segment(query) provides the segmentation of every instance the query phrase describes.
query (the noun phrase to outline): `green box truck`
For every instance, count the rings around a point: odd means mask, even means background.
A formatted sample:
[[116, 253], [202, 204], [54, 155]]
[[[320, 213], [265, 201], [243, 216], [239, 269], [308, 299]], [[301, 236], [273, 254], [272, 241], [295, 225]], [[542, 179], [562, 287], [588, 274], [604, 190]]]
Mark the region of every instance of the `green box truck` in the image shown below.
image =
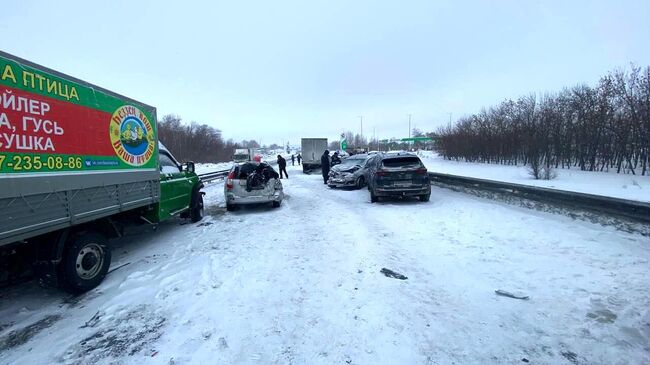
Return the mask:
[[108, 272], [111, 256], [107, 239], [120, 236], [124, 225], [138, 223], [155, 224], [178, 214], [198, 222], [203, 216], [202, 183], [194, 171], [194, 163], [179, 164], [173, 156], [157, 139], [156, 108], [0, 51], [0, 268], [11, 266], [17, 259], [29, 261], [43, 282], [59, 285], [72, 292], [83, 292], [98, 286]]

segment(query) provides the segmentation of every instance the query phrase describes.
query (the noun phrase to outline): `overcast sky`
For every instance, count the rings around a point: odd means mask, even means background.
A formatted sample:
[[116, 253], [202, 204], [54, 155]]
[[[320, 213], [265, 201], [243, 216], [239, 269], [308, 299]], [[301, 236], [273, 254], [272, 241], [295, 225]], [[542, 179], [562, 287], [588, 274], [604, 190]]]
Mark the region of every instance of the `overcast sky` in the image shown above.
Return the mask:
[[0, 49], [158, 107], [159, 118], [168, 113], [180, 114], [184, 121], [207, 123], [222, 130], [225, 138], [254, 139], [266, 144], [287, 142], [299, 143], [300, 137], [337, 137], [344, 130], [360, 131], [359, 116], [363, 115], [363, 135], [371, 136], [375, 127], [378, 138], [407, 136], [409, 113], [415, 127], [429, 131], [453, 118], [478, 111], [482, 107], [532, 92], [554, 91], [580, 83], [594, 84], [605, 72], [634, 63], [643, 66], [650, 65], [650, 1], [413, 1], [205, 1], [20, 1], [6, 1], [0, 13]]

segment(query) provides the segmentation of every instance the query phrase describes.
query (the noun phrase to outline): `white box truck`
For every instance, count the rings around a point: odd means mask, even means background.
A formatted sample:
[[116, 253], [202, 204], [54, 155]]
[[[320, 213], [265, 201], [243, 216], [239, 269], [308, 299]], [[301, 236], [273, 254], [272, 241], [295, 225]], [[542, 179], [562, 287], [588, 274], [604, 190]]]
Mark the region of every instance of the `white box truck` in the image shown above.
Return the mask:
[[233, 161], [236, 163], [240, 163], [250, 161], [253, 159], [253, 153], [252, 149], [244, 148], [239, 148], [234, 150]]
[[307, 173], [313, 169], [320, 168], [321, 161], [321, 157], [324, 152], [328, 147], [328, 142], [327, 138], [302, 138], [301, 143], [301, 153], [303, 161], [303, 172]]

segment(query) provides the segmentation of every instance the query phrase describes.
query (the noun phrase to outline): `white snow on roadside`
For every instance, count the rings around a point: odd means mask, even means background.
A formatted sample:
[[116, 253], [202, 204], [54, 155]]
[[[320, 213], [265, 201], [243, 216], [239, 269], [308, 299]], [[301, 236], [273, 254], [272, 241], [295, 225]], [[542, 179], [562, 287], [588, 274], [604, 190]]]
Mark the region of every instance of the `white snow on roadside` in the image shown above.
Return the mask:
[[551, 180], [536, 180], [531, 177], [526, 167], [522, 166], [517, 166], [445, 160], [443, 157], [428, 151], [421, 151], [419, 155], [429, 171], [434, 172], [492, 180], [578, 192], [641, 201], [650, 202], [650, 176], [643, 176], [627, 174], [617, 174], [613, 172], [597, 172], [581, 171], [577, 169], [556, 169], [557, 177]]
[[[180, 219], [164, 223], [155, 232], [139, 233], [118, 242], [113, 267], [130, 263], [109, 275], [99, 288], [77, 299], [28, 283], [0, 292], [0, 364], [110, 364], [521, 364], [524, 358], [535, 364], [650, 364], [650, 245], [649, 238], [558, 215], [525, 209], [433, 187], [431, 202], [385, 201], [371, 205], [367, 190], [348, 191], [325, 188], [319, 175], [305, 175], [289, 165], [290, 180], [283, 180], [287, 197], [279, 209], [263, 206], [225, 212], [221, 183], [206, 188], [206, 218], [198, 224], [181, 224]], [[12, 331], [19, 331], [44, 318], [50, 318], [45, 328], [18, 344], [7, 342]], [[528, 295], [530, 300], [518, 300], [494, 295], [497, 289]], [[384, 277], [379, 271], [385, 267], [408, 276], [405, 281]]]
[[195, 170], [197, 174], [202, 174], [219, 171], [228, 170], [233, 166], [233, 162], [222, 162], [218, 163], [195, 163]]

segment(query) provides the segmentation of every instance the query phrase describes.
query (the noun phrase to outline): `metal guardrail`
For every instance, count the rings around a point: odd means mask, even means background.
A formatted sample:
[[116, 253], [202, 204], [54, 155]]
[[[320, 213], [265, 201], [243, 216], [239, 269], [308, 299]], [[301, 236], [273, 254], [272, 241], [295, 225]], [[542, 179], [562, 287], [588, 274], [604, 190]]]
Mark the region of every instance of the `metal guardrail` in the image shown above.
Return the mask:
[[226, 170], [222, 170], [208, 173], [201, 174], [198, 174], [199, 178], [204, 182], [210, 182], [216, 180], [221, 179], [227, 176], [230, 170], [230, 169]]
[[513, 183], [509, 183], [433, 172], [429, 172], [432, 183], [462, 186], [470, 188], [485, 190], [508, 194], [532, 200], [560, 205], [619, 216], [650, 224], [650, 203], [609, 197], [597, 195], [538, 187]]
[[[225, 178], [228, 174], [230, 170], [231, 169], [225, 169], [227, 170], [222, 170], [206, 173], [201, 174], [197, 174], [202, 181], [205, 182], [209, 182], [220, 179]], [[277, 165], [277, 161], [272, 160], [267, 162], [270, 165]]]

